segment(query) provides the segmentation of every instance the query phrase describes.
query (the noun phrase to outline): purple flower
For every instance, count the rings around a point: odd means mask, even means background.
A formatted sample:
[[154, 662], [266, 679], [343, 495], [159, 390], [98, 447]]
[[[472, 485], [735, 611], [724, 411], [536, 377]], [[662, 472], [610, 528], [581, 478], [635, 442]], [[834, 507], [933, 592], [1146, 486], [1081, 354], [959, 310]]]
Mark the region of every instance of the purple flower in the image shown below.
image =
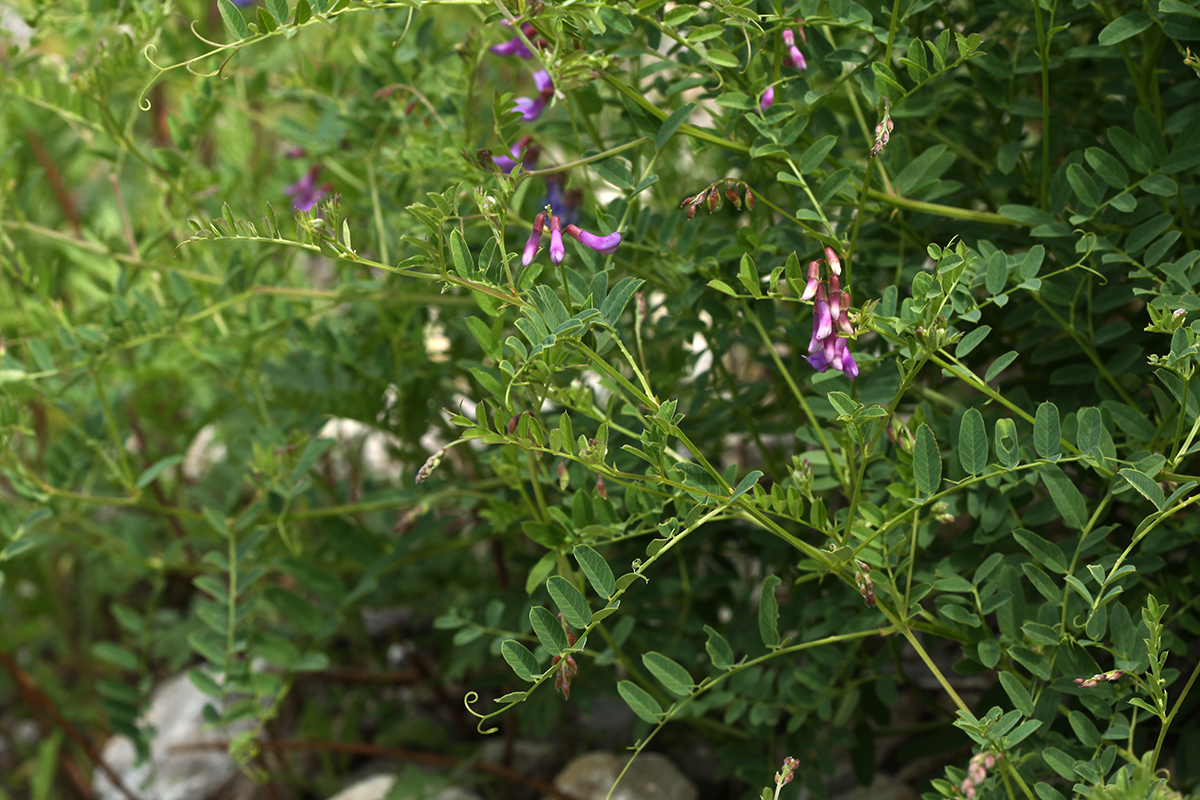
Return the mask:
[[[855, 380], [860, 372], [848, 348], [846, 339], [839, 336], [838, 331], [853, 334], [853, 327], [850, 323], [847, 311], [850, 299], [849, 293], [839, 289], [837, 275], [830, 275], [828, 287], [822, 282], [815, 291], [813, 330], [808, 347], [808, 353], [805, 357], [817, 372], [824, 372], [830, 367], [843, 372], [850, 380]], [[819, 262], [815, 261], [810, 264], [810, 276], [814, 275]], [[833, 329], [836, 323], [837, 331]]]
[[530, 236], [525, 246], [522, 258], [522, 264], [527, 267], [531, 264], [536, 256], [542, 235], [545, 222], [545, 213], [541, 212], [536, 216]]
[[[505, 42], [490, 47], [488, 51], [501, 57], [516, 56], [522, 59], [531, 59], [533, 54], [518, 35]], [[530, 22], [522, 23], [521, 30], [526, 38], [531, 40], [536, 34], [536, 30]], [[511, 29], [511, 23], [502, 19], [501, 24]]]
[[822, 350], [818, 350], [814, 353], [804, 357], [816, 371], [822, 373], [828, 371], [829, 364], [825, 358]]
[[549, 249], [550, 259], [556, 266], [561, 264], [565, 256], [565, 248], [562, 238], [560, 217], [555, 216], [551, 216], [550, 220], [551, 232], [551, 241]]
[[564, 190], [565, 179], [561, 173], [546, 175], [547, 194], [539, 203], [540, 207], [549, 206], [552, 213], [558, 216], [564, 224], [572, 224], [578, 221], [580, 214], [580, 208], [582, 193], [581, 189]]
[[622, 236], [618, 231], [604, 236], [595, 235], [574, 225], [568, 225], [564, 231], [585, 246], [602, 254], [608, 255], [614, 253], [621, 242]]
[[313, 165], [302, 178], [295, 183], [285, 187], [285, 192], [292, 197], [294, 211], [309, 211], [327, 195], [330, 187], [328, 183], [317, 186], [316, 179], [320, 171], [320, 165]]
[[[505, 155], [493, 156], [492, 160], [501, 171], [510, 175], [518, 163], [517, 159], [521, 159], [522, 166], [527, 171], [536, 167], [537, 159], [540, 153], [540, 146], [531, 143], [531, 137], [525, 136], [510, 148], [511, 158]], [[525, 151], [522, 159], [522, 151]]]
[[804, 56], [795, 43], [795, 33], [790, 29], [785, 29], [782, 34], [783, 43], [789, 48], [789, 59], [791, 64], [797, 69], [801, 71], [806, 71], [807, 66]]
[[825, 249], [826, 259], [834, 275], [841, 276], [841, 264], [839, 256], [832, 247], [827, 246]]
[[773, 86], [769, 86], [764, 92], [760, 100], [760, 109], [764, 111], [774, 104], [775, 90]]
[[539, 93], [537, 98], [517, 97], [514, 101], [514, 110], [521, 113], [524, 121], [532, 121], [537, 119], [541, 114], [547, 102], [553, 95], [554, 89], [552, 81], [548, 73], [544, 70], [539, 70], [533, 74], [534, 81]]

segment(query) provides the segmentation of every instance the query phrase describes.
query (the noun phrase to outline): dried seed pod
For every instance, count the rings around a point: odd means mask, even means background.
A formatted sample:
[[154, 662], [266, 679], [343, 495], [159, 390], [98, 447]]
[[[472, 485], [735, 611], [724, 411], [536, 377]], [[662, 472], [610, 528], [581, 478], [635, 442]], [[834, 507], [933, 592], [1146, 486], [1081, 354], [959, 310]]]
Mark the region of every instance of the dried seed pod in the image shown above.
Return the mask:
[[749, 187], [746, 187], [745, 192], [745, 203], [748, 210], [753, 211], [755, 208], [755, 198]]
[[708, 195], [707, 202], [710, 213], [715, 211], [721, 207], [721, 194], [714, 186]]
[[736, 209], [740, 211], [742, 207], [742, 200], [732, 187], [726, 187], [725, 196], [729, 199]]

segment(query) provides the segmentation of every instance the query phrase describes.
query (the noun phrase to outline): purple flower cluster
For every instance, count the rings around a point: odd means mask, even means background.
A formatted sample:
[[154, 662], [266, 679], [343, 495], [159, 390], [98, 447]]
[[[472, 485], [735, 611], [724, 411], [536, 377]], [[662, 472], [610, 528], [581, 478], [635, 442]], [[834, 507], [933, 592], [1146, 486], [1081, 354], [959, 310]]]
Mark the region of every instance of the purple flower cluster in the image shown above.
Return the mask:
[[840, 289], [839, 278], [841, 271], [840, 259], [832, 247], [826, 247], [825, 252], [830, 274], [827, 282], [821, 280], [821, 260], [813, 260], [809, 266], [806, 286], [801, 296], [802, 300], [815, 300], [813, 331], [806, 358], [817, 372], [825, 372], [831, 367], [842, 372], [851, 380], [855, 380], [859, 372], [858, 366], [847, 348], [846, 341], [839, 333], [854, 334], [847, 312], [850, 301], [849, 292]]
[[550, 239], [549, 252], [551, 261], [556, 265], [561, 264], [565, 257], [565, 248], [562, 236], [564, 232], [588, 248], [605, 255], [614, 253], [622, 241], [622, 236], [618, 231], [602, 236], [591, 233], [572, 224], [563, 227], [560, 217], [546, 212], [540, 212], [535, 219], [532, 231], [523, 251], [522, 264], [527, 267], [532, 264], [539, 250], [540, 242], [548, 221], [550, 229]]
[[[802, 71], [806, 71], [807, 66], [805, 58], [795, 42], [795, 32], [791, 29], [785, 29], [782, 34], [783, 43], [788, 49], [788, 56], [787, 61], [798, 70]], [[801, 39], [804, 39], [803, 29], [801, 26], [800, 31]]]
[[983, 785], [987, 778], [989, 770], [994, 768], [998, 760], [1002, 758], [1002, 754], [984, 753], [978, 753], [973, 756], [968, 766], [968, 775], [959, 788], [963, 796], [968, 800], [973, 800], [979, 788]]

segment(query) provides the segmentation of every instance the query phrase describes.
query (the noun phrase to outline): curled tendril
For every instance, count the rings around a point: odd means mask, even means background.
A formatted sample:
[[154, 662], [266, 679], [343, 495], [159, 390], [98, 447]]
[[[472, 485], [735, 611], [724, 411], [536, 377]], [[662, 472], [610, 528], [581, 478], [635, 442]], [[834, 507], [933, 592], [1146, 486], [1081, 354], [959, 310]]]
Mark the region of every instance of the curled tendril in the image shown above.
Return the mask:
[[495, 713], [487, 715], [481, 714], [472, 708], [471, 705], [479, 700], [479, 696], [477, 692], [472, 690], [464, 696], [464, 706], [468, 712], [479, 720], [477, 727], [477, 731], [484, 735], [496, 733], [499, 729], [496, 727], [484, 730], [482, 726], [488, 719], [496, 715]]

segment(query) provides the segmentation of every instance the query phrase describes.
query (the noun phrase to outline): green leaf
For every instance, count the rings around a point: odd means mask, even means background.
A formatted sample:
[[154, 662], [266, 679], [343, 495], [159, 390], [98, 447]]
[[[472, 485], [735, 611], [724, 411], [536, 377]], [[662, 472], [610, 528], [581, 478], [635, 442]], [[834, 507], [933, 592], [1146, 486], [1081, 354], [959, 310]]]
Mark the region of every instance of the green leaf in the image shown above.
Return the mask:
[[113, 642], [101, 641], [94, 644], [91, 649], [93, 655], [99, 659], [126, 671], [134, 672], [140, 670], [140, 663], [136, 654], [129, 648]]
[[541, 606], [532, 606], [529, 611], [529, 617], [533, 631], [541, 644], [550, 654], [555, 656], [560, 655], [568, 646], [568, 640], [560, 622], [553, 613]]
[[1047, 488], [1054, 503], [1067, 526], [1078, 530], [1082, 529], [1087, 520], [1087, 508], [1084, 498], [1076, 486], [1056, 464], [1042, 464], [1036, 468]]
[[663, 685], [670, 693], [680, 697], [687, 697], [695, 684], [687, 670], [677, 662], [662, 654], [654, 651], [643, 654], [642, 659], [645, 666]]
[[184, 456], [176, 454], [165, 458], [155, 463], [144, 471], [138, 478], [136, 482], [136, 488], [142, 489], [148, 486], [160, 475], [168, 469], [180, 463], [184, 460]]
[[1153, 25], [1153, 19], [1145, 13], [1135, 12], [1123, 16], [1116, 19], [1100, 31], [1097, 39], [1100, 45], [1107, 46], [1115, 45], [1144, 31]]
[[985, 383], [989, 383], [997, 377], [1015, 360], [1019, 353], [1014, 350], [1006, 353], [996, 358], [989, 367], [984, 378]]
[[662, 149], [685, 121], [695, 108], [695, 104], [689, 102], [672, 112], [663, 123], [656, 135], [655, 142], [656, 151]]
[[533, 682], [542, 674], [536, 659], [530, 651], [519, 642], [510, 639], [504, 641], [501, 645], [501, 654], [517, 676], [522, 680], [529, 682]]
[[1026, 716], [1032, 716], [1034, 712], [1034, 704], [1028, 690], [1015, 675], [1007, 671], [1002, 671], [999, 676], [1000, 683], [1016, 709]]
[[1080, 164], [1070, 164], [1066, 170], [1067, 180], [1075, 194], [1085, 205], [1095, 207], [1101, 202], [1102, 194], [1097, 191], [1085, 169]]
[[760, 598], [758, 617], [760, 634], [764, 644], [769, 648], [778, 647], [780, 640], [778, 629], [778, 622], [779, 614], [777, 600], [774, 593], [775, 587], [781, 583], [779, 576], [771, 575], [764, 582]]
[[985, 426], [981, 412], [977, 409], [973, 408], [967, 410], [962, 418], [959, 430], [958, 453], [960, 462], [965, 472], [974, 475], [982, 473], [986, 467], [988, 459], [988, 439]]
[[475, 269], [473, 258], [461, 232], [456, 228], [451, 231], [450, 240], [450, 248], [455, 271], [462, 277], [468, 279], [474, 277]]
[[1058, 547], [1032, 532], [1024, 529], [1015, 529], [1013, 535], [1018, 543], [1032, 555], [1040, 563], [1055, 572], [1065, 574], [1068, 569], [1068, 562]]
[[289, 14], [287, 0], [267, 0], [267, 8], [271, 15], [280, 24], [286, 24]]
[[226, 27], [236, 40], [242, 40], [250, 37], [249, 28], [240, 10], [229, 0], [218, 0], [218, 8]]
[[295, 17], [294, 26], [302, 25], [310, 19], [312, 15], [311, 7], [308, 0], [298, 0], [295, 10]]
[[827, 398], [840, 417], [852, 417], [860, 406], [860, 405], [846, 394], [839, 391], [833, 391], [828, 393]]
[[1058, 409], [1053, 403], [1045, 402], [1038, 407], [1035, 418], [1034, 433], [1034, 447], [1040, 457], [1047, 458], [1057, 455], [1061, 452], [1060, 442], [1061, 432]]
[[1091, 749], [1100, 744], [1101, 738], [1100, 733], [1095, 725], [1087, 715], [1077, 710], [1071, 710], [1068, 715], [1068, 720], [1079, 741], [1087, 748]]
[[732, 288], [728, 283], [719, 279], [713, 279], [708, 282], [708, 286], [721, 292], [734, 297], [738, 296], [737, 291]]
[[797, 162], [797, 167], [801, 174], [809, 174], [819, 166], [837, 143], [837, 136], [828, 135], [812, 143], [800, 157]]
[[759, 480], [764, 474], [761, 470], [754, 470], [742, 479], [735, 488], [731, 496], [730, 501], [736, 500], [750, 490], [753, 486], [757, 485]]
[[219, 683], [206, 672], [198, 669], [193, 669], [188, 671], [187, 676], [193, 685], [204, 694], [210, 697], [219, 698], [224, 693]]
[[1069, 781], [1078, 780], [1074, 770], [1074, 760], [1069, 755], [1054, 747], [1046, 747], [1040, 750], [1043, 759], [1049, 767], [1061, 777]]
[[714, 666], [720, 669], [727, 669], [733, 666], [734, 660], [734, 654], [729, 644], [719, 633], [706, 624], [703, 629], [708, 636], [705, 647]]
[[917, 491], [927, 496], [934, 494], [940, 486], [942, 471], [941, 457], [936, 440], [932, 431], [927, 425], [923, 424], [918, 428], [913, 456], [913, 469]]
[[1042, 724], [1042, 720], [1027, 720], [1012, 731], [1004, 736], [1004, 745], [1005, 749], [1013, 747], [1034, 733]]
[[988, 638], [979, 642], [977, 650], [980, 663], [984, 666], [990, 669], [994, 668], [999, 661], [1001, 654], [1000, 644], [993, 638]]
[[1085, 158], [1088, 164], [1092, 167], [1096, 174], [1110, 186], [1116, 189], [1123, 189], [1129, 185], [1129, 175], [1125, 168], [1116, 157], [1099, 147], [1090, 147], [1085, 152]]
[[598, 595], [606, 599], [611, 598], [615, 591], [615, 582], [613, 572], [603, 557], [590, 546], [581, 544], [574, 547], [573, 554], [591, 585]]
[[1133, 468], [1119, 469], [1119, 474], [1136, 490], [1150, 501], [1160, 510], [1164, 509], [1166, 499], [1163, 490], [1152, 478]]
[[656, 724], [659, 717], [662, 713], [662, 709], [658, 702], [645, 690], [628, 680], [623, 680], [618, 685], [618, 691], [621, 696], [640, 719], [652, 724]]
[[586, 627], [591, 618], [591, 611], [582, 593], [568, 580], [560, 576], [552, 576], [547, 583], [547, 588], [551, 597], [562, 613], [567, 623], [578, 629], [582, 629]]
[[967, 333], [958, 343], [955, 353], [955, 357], [961, 359], [967, 355], [983, 342], [992, 329], [989, 325], [982, 325]]
[[1013, 420], [1007, 418], [1003, 418], [996, 421], [994, 432], [994, 446], [998, 462], [1007, 469], [1015, 468], [1019, 461], [1019, 447], [1016, 426]]
[[731, 53], [724, 50], [716, 49], [709, 49], [707, 53], [708, 60], [716, 66], [733, 69], [738, 67], [740, 62], [736, 56]]

